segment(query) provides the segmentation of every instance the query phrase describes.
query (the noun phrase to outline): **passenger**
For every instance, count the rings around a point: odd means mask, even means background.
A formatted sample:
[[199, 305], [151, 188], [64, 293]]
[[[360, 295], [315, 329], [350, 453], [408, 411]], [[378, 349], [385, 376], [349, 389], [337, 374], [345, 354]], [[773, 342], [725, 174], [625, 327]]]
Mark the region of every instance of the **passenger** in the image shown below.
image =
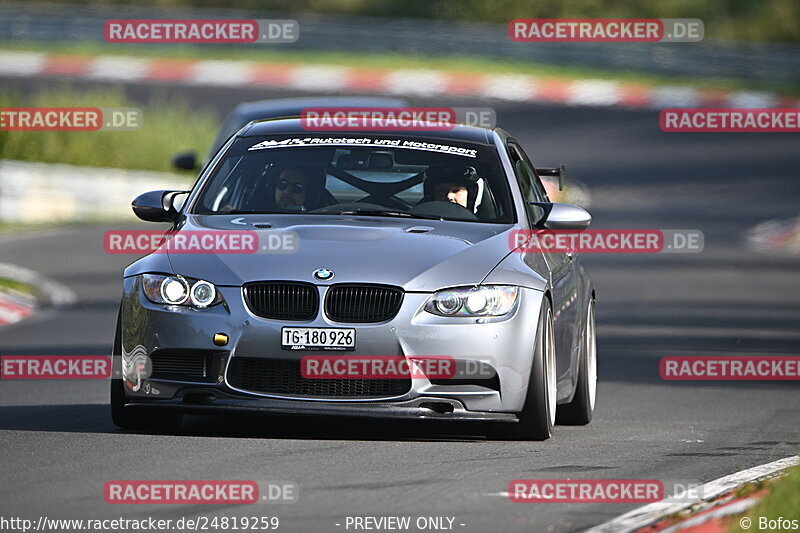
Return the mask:
[[447, 201], [458, 204], [464, 207], [467, 207], [469, 193], [466, 184], [462, 184], [454, 182], [441, 182], [436, 184], [434, 191], [434, 201]]
[[428, 171], [428, 177], [425, 182], [425, 188], [424, 201], [443, 201], [457, 204], [472, 211], [475, 207], [477, 198], [482, 190], [478, 183], [480, 180], [474, 167], [431, 167]]

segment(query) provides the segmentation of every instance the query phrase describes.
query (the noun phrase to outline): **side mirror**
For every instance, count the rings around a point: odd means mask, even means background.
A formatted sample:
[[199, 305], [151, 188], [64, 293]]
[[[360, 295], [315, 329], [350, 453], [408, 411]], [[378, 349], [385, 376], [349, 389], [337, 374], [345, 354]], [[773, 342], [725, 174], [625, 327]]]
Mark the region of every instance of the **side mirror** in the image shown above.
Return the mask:
[[178, 218], [178, 212], [174, 206], [175, 197], [181, 194], [187, 193], [190, 191], [173, 191], [162, 190], [146, 192], [140, 195], [132, 203], [132, 208], [135, 214], [142, 220], [154, 222], [175, 222]]
[[547, 229], [556, 230], [584, 230], [588, 228], [592, 221], [592, 217], [587, 211], [580, 207], [570, 204], [559, 203], [531, 202], [531, 204], [536, 205], [544, 209], [544, 214], [537, 224]]
[[175, 168], [183, 170], [187, 170], [191, 171], [197, 169], [197, 157], [194, 152], [188, 151], [175, 154], [172, 160], [172, 164]]

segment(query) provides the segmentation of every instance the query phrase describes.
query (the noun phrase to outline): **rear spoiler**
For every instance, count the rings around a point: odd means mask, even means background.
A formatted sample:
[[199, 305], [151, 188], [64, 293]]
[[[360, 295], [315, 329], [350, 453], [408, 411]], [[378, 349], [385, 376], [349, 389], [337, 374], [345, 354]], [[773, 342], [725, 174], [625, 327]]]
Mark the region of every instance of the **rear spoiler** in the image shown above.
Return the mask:
[[563, 182], [566, 177], [565, 165], [561, 164], [558, 168], [536, 168], [535, 170], [538, 175], [543, 176], [558, 176], [559, 191], [563, 190]]

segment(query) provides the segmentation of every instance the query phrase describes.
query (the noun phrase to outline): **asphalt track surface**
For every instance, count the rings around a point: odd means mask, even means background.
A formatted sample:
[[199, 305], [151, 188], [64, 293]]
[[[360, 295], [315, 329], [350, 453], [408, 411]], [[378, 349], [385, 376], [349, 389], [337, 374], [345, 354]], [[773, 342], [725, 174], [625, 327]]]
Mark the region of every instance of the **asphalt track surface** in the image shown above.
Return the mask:
[[[800, 194], [798, 137], [787, 134], [670, 134], [659, 131], [656, 112], [413, 98], [412, 105], [495, 105], [499, 123], [519, 138], [539, 166], [562, 163], [592, 190], [594, 228], [692, 228], [704, 231], [706, 247], [700, 254], [583, 255], [596, 284], [600, 378], [595, 419], [588, 427], [559, 427], [547, 442], [506, 442], [486, 440], [479, 426], [384, 422], [357, 422], [294, 418], [190, 416], [179, 434], [135, 434], [111, 425], [106, 381], [0, 382], [0, 516], [78, 518], [268, 515], [281, 518], [281, 531], [345, 531], [346, 516], [454, 516], [454, 530], [466, 532], [575, 532], [615, 517], [637, 504], [519, 504], [499, 495], [516, 478], [638, 478], [677, 482], [702, 482], [797, 453], [800, 448], [800, 405], [797, 382], [663, 382], [658, 375], [658, 358], [668, 355], [800, 355], [800, 259], [749, 252], [742, 237], [748, 228], [763, 220], [796, 216]], [[134, 258], [104, 254], [101, 240], [105, 227], [82, 226], [43, 233], [0, 237], [0, 260], [32, 268], [73, 288], [79, 303], [65, 311], [49, 311], [0, 331], [0, 354], [106, 354], [110, 351], [123, 267]], [[129, 479], [291, 480], [300, 486], [297, 504], [242, 506], [108, 505], [102, 500], [105, 481]], [[278, 91], [158, 87], [159, 92], [181, 91], [196, 104], [225, 112], [237, 102], [286, 95]], [[1, 85], [30, 91], [46, 86], [44, 80], [3, 80]], [[133, 84], [125, 88], [139, 102], [151, 97], [154, 86]]]

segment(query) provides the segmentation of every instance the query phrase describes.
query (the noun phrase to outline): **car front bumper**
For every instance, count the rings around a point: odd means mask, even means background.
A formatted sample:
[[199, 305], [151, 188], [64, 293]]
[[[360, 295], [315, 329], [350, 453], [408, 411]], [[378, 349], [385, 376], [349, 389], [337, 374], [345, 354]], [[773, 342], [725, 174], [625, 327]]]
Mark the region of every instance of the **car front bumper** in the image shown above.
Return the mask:
[[[521, 287], [516, 308], [505, 317], [489, 317], [484, 319], [436, 316], [421, 310], [431, 293], [406, 293], [400, 311], [392, 320], [371, 324], [334, 323], [321, 312], [312, 320], [300, 322], [265, 319], [254, 315], [245, 303], [241, 287], [217, 287], [227, 304], [204, 309], [154, 304], [145, 298], [137, 276], [124, 279], [121, 331], [123, 372], [129, 385], [125, 387], [128, 404], [154, 404], [193, 411], [218, 410], [253, 410], [292, 414], [332, 415], [489, 421], [494, 420], [514, 421], [524, 403], [535, 343], [536, 327], [543, 292]], [[361, 356], [450, 356], [459, 364], [481, 363], [497, 374], [492, 386], [455, 379], [448, 383], [415, 374], [406, 393], [387, 397], [317, 397], [241, 389], [232, 385], [229, 374], [230, 364], [237, 357], [296, 360], [308, 355]], [[283, 326], [342, 328], [356, 328], [356, 349], [346, 352], [285, 350], [281, 346], [281, 330]], [[136, 370], [147, 367], [135, 363], [156, 353], [173, 350], [185, 354], [207, 353], [211, 362], [203, 376], [189, 379], [167, 379]], [[221, 347], [214, 344], [214, 336], [219, 333], [227, 335], [229, 342]], [[327, 288], [319, 285], [321, 302]]]

